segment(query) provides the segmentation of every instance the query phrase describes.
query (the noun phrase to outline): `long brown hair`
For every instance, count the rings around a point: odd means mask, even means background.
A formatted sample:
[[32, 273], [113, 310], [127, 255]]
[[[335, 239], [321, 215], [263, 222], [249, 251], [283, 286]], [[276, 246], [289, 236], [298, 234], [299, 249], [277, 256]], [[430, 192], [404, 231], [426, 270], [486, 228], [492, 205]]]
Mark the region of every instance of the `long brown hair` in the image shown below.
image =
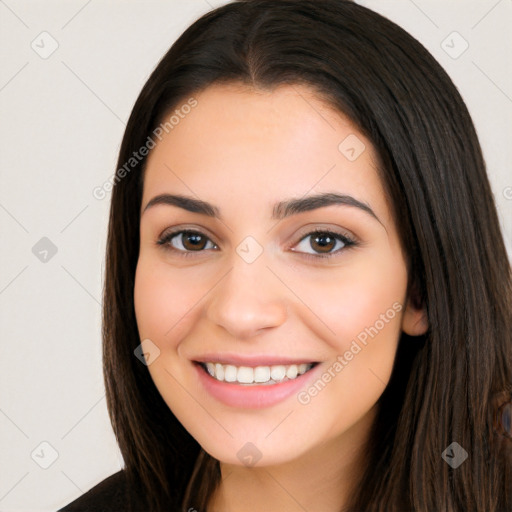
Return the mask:
[[[352, 2], [340, 0], [249, 0], [233, 2], [208, 12], [187, 29], [164, 56], [141, 91], [130, 116], [119, 153], [118, 169], [125, 165], [169, 112], [214, 82], [239, 82], [269, 91], [281, 84], [305, 84], [317, 91], [318, 96], [349, 117], [377, 149], [381, 162], [379, 171], [391, 204], [399, 233], [408, 261], [410, 295], [427, 310], [429, 330], [423, 337], [401, 336], [391, 380], [379, 401], [379, 413], [367, 452], [367, 470], [347, 509], [351, 511], [512, 511], [512, 464], [506, 403], [512, 395], [512, 297], [511, 272], [479, 143], [467, 108], [449, 76], [419, 42], [390, 20]], [[140, 211], [145, 157], [128, 172], [118, 173], [112, 193], [107, 247], [103, 310], [104, 374], [109, 414], [125, 464], [125, 470], [133, 496], [133, 510], [204, 510], [220, 479], [219, 463], [206, 454], [177, 420], [157, 390], [146, 368], [133, 354], [140, 341], [134, 311], [134, 277], [138, 257]], [[455, 469], [445, 462], [441, 454], [455, 441], [468, 453], [468, 459]]]

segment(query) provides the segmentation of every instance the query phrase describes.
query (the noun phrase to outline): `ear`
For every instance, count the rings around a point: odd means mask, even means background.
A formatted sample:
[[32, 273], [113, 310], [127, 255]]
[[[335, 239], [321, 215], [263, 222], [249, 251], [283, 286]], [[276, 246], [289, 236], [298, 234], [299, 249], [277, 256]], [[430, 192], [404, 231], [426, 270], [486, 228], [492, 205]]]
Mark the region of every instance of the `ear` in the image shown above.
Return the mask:
[[411, 336], [417, 336], [425, 334], [429, 328], [426, 309], [424, 305], [420, 305], [417, 300], [413, 300], [409, 296], [405, 310], [402, 317], [402, 330], [407, 334]]

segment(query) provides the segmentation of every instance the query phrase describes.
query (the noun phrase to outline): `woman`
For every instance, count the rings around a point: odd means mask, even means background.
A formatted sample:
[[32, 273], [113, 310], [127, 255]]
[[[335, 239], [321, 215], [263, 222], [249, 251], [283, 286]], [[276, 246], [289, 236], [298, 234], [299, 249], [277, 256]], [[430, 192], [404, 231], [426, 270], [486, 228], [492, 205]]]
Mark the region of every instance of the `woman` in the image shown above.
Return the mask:
[[468, 111], [451, 80], [423, 46], [395, 24], [362, 6], [339, 0], [251, 0], [232, 3], [209, 12], [187, 29], [158, 64], [135, 104], [125, 132], [113, 188], [109, 227], [104, 305], [104, 373], [110, 417], [126, 467], [63, 509], [224, 511], [297, 510], [332, 511], [502, 511], [512, 509], [510, 417], [512, 386], [511, 363], [511, 273], [479, 144]]

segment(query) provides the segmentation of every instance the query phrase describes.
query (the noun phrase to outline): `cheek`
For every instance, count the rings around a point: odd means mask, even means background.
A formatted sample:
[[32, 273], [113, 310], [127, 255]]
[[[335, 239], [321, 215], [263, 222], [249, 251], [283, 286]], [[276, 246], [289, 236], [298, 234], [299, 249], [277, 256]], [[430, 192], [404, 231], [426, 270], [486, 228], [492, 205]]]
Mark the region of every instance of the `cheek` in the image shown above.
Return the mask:
[[364, 416], [374, 405], [384, 390], [390, 378], [401, 331], [401, 319], [407, 279], [404, 265], [390, 261], [388, 266], [382, 265], [382, 259], [380, 266], [369, 261], [365, 265], [351, 266], [349, 272], [340, 271], [338, 277], [324, 286], [310, 287], [309, 305], [317, 311], [322, 320], [335, 334], [331, 332], [326, 336], [325, 325], [317, 321], [310, 324], [310, 329], [315, 329], [318, 337], [322, 332], [323, 340], [331, 346], [333, 357], [324, 365], [323, 374], [298, 396], [299, 401], [315, 420], [315, 424], [323, 425], [325, 436], [337, 435]]
[[161, 348], [177, 345], [184, 331], [194, 318], [194, 305], [198, 300], [198, 290], [192, 285], [191, 276], [186, 272], [171, 272], [161, 263], [140, 258], [138, 263], [135, 276], [134, 297], [134, 305], [138, 328], [141, 339], [149, 338]]
[[314, 315], [303, 316], [316, 336], [324, 340], [338, 355], [350, 349], [352, 342], [357, 339], [363, 347], [370, 340], [379, 338], [380, 342], [374, 349], [381, 352], [387, 348], [393, 357], [400, 332], [401, 318], [407, 283], [407, 275], [404, 262], [395, 255], [387, 258], [381, 253], [377, 258], [373, 257], [354, 259], [354, 264], [332, 269], [327, 279], [320, 281], [312, 275], [310, 280], [303, 278], [297, 286], [298, 294], [307, 298], [307, 304]]

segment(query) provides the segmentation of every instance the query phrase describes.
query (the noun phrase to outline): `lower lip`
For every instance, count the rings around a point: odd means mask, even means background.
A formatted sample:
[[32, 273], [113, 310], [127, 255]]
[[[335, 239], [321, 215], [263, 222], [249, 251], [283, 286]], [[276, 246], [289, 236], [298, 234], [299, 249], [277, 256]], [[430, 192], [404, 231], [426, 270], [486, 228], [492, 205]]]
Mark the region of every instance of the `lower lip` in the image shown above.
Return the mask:
[[208, 393], [221, 402], [229, 406], [239, 408], [259, 409], [271, 406], [278, 403], [299, 392], [320, 366], [319, 364], [297, 378], [276, 384], [268, 385], [242, 385], [223, 381], [219, 381], [208, 374], [200, 364], [195, 363], [196, 370], [200, 381]]

